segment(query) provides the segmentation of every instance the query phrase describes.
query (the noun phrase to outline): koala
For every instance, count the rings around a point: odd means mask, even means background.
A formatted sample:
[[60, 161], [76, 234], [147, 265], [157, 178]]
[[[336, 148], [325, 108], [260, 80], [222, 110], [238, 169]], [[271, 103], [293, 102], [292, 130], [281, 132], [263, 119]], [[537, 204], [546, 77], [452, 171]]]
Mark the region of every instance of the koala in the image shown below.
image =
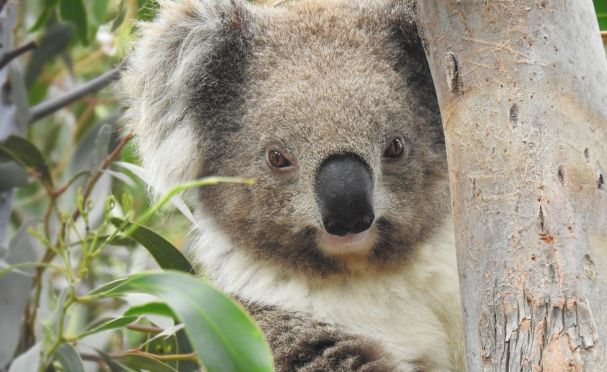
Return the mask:
[[139, 26], [139, 36], [121, 81], [127, 105], [125, 124], [134, 134], [142, 164], [154, 189], [161, 192], [181, 182], [214, 175], [253, 177], [255, 185], [223, 184], [195, 189], [186, 196], [195, 209], [197, 236], [191, 252], [207, 277], [245, 306], [267, 336], [278, 371], [452, 371], [465, 369], [462, 330], [446, 156], [438, 104], [424, 50], [414, 22], [414, 3], [395, 0], [285, 0], [273, 6], [237, 0], [187, 0], [179, 2], [162, 1], [157, 19]]

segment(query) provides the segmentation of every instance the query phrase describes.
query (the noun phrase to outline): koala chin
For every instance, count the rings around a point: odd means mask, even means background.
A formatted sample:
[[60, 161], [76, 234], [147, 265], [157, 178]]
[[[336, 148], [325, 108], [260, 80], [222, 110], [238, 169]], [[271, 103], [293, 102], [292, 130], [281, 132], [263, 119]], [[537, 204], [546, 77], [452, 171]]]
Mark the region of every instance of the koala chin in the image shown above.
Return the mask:
[[222, 184], [193, 190], [187, 197], [196, 212], [198, 235], [192, 254], [212, 281], [242, 303], [262, 328], [273, 350], [277, 371], [450, 371], [465, 370], [460, 306], [447, 174], [447, 160], [437, 100], [423, 48], [413, 20], [414, 6], [409, 0], [291, 0], [271, 6], [236, 0], [187, 0], [178, 2], [163, 1], [157, 20], [139, 25], [140, 37], [131, 55], [120, 86], [127, 102], [126, 126], [134, 131], [143, 166], [154, 189], [160, 192], [178, 183], [213, 175], [254, 177], [255, 185]]

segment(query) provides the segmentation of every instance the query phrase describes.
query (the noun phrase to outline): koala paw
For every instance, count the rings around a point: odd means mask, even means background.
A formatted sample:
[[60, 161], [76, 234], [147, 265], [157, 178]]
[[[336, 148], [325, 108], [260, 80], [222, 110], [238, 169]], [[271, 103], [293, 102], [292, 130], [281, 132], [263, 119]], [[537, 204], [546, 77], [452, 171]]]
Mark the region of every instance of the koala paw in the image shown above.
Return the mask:
[[319, 371], [349, 371], [370, 372], [391, 371], [396, 370], [396, 366], [389, 360], [373, 345], [353, 337], [348, 337], [344, 339], [337, 339], [331, 335], [326, 335], [329, 337], [322, 337], [316, 340], [311, 340], [305, 345], [300, 346], [298, 352], [292, 355], [291, 370], [306, 372]]

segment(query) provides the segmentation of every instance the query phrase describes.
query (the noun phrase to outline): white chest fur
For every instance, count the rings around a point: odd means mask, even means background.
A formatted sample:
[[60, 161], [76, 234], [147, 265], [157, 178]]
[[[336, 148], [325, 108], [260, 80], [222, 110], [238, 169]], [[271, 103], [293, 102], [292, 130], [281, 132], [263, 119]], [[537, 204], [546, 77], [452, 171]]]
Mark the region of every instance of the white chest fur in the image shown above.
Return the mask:
[[447, 221], [434, 237], [417, 248], [410, 263], [400, 270], [387, 273], [370, 273], [347, 277], [333, 278], [313, 283], [287, 275], [279, 270], [249, 259], [241, 252], [233, 247], [227, 239], [212, 226], [204, 224], [196, 254], [203, 264], [206, 271], [220, 288], [243, 299], [274, 306], [290, 311], [306, 312], [321, 321], [335, 324], [350, 333], [373, 339], [384, 345], [385, 349], [406, 366], [406, 361], [425, 360], [427, 369], [441, 371], [462, 369], [463, 350], [457, 274], [451, 221]]

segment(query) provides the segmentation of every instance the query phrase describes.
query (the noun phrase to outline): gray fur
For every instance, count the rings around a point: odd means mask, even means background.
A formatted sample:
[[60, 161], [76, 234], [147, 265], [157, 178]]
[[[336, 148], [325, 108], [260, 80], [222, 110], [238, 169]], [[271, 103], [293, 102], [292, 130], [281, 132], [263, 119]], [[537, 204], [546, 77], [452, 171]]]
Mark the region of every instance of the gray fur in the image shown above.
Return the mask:
[[[211, 273], [222, 272], [221, 260], [237, 255], [280, 271], [282, 276], [294, 276], [319, 286], [325, 278], [357, 276], [359, 272], [397, 272], [416, 263], [412, 253], [442, 225], [450, 212], [445, 151], [436, 97], [423, 50], [412, 19], [412, 9], [407, 1], [378, 0], [374, 1], [307, 0], [290, 1], [278, 7], [254, 5], [241, 1], [187, 0], [179, 4], [164, 0], [158, 20], [140, 25], [140, 36], [121, 84], [128, 103], [126, 121], [135, 134], [142, 161], [156, 190], [162, 191], [175, 184], [195, 178], [216, 175], [255, 177], [255, 186], [221, 185], [202, 188], [189, 195], [199, 214], [229, 239], [229, 248], [218, 254]], [[322, 228], [314, 194], [314, 177], [320, 163], [330, 155], [351, 153], [367, 161], [374, 177], [377, 239], [368, 255], [355, 260], [325, 253], [317, 244]], [[390, 364], [377, 344], [365, 341], [336, 328], [279, 309], [253, 305], [253, 314], [271, 340], [279, 370], [290, 370], [301, 359], [301, 370], [347, 370], [355, 364], [361, 370], [385, 370]], [[295, 159], [295, 172], [279, 174], [265, 163], [266, 152], [272, 145], [288, 151]], [[405, 138], [406, 156], [394, 161], [381, 160], [384, 146], [394, 134]]]
[[350, 371], [369, 372], [393, 371], [397, 367], [389, 357], [383, 353], [380, 347], [372, 341], [346, 334], [330, 324], [315, 321], [304, 314], [298, 314], [282, 311], [276, 308], [254, 304], [249, 304], [247, 308], [251, 315], [257, 320], [258, 324], [264, 331], [266, 337], [274, 353], [278, 372], [299, 371], [305, 372], [326, 371], [348, 372]]

